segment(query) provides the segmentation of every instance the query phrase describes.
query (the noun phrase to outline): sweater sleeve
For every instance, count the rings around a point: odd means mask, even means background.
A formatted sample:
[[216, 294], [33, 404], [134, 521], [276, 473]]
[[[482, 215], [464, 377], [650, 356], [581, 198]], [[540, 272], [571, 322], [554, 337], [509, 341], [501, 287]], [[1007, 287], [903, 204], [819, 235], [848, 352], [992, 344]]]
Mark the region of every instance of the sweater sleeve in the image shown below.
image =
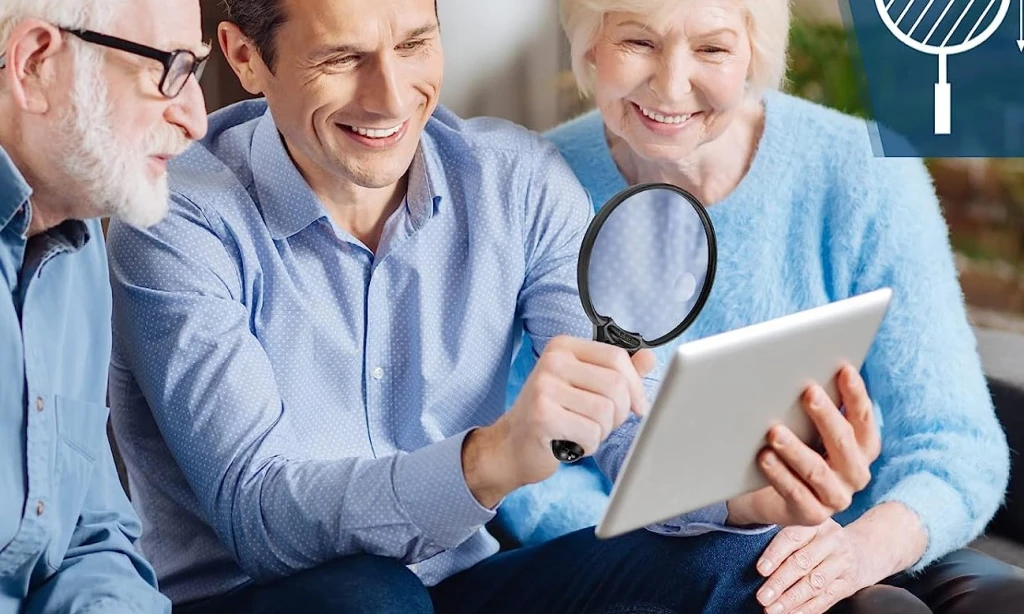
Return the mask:
[[853, 295], [888, 286], [894, 290], [891, 305], [864, 365], [863, 373], [868, 390], [883, 413], [883, 451], [873, 468], [872, 503], [901, 502], [920, 517], [929, 537], [926, 552], [910, 571], [918, 571], [945, 554], [966, 545], [983, 531], [1003, 499], [1009, 475], [1009, 450], [988, 391], [973, 332], [968, 321], [946, 226], [928, 171], [919, 159], [872, 159], [869, 163], [868, 205], [851, 285]]

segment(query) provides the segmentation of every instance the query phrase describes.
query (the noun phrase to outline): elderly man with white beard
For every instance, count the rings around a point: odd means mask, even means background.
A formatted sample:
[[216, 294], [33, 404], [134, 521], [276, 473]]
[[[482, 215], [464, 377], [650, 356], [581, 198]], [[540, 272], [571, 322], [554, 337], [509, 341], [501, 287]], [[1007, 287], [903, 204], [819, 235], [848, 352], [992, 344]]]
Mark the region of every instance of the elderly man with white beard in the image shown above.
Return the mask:
[[166, 161], [206, 132], [205, 109], [197, 78], [210, 51], [202, 42], [197, 0], [1, 0], [0, 5], [0, 282], [0, 546], [0, 614], [19, 612], [170, 612], [170, 602], [158, 592], [154, 570], [134, 548], [141, 526], [120, 485], [105, 434], [107, 414], [105, 395], [111, 339], [111, 303], [106, 255], [99, 217], [113, 215], [141, 228], [161, 220], [167, 208]]

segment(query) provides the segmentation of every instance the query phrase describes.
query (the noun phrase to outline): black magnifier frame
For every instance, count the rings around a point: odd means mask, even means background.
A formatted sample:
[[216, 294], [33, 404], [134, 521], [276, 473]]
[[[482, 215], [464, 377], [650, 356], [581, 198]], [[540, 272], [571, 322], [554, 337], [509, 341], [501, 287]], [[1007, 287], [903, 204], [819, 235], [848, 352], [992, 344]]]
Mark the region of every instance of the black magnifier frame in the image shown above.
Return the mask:
[[[612, 345], [626, 349], [631, 356], [641, 349], [658, 347], [675, 339], [687, 329], [701, 312], [710, 294], [717, 268], [717, 241], [715, 231], [705, 207], [696, 197], [684, 189], [670, 183], [642, 183], [627, 188], [619, 192], [599, 210], [587, 229], [580, 250], [577, 268], [577, 280], [580, 298], [584, 310], [594, 326], [594, 339]], [[668, 333], [650, 341], [646, 340], [638, 333], [626, 330], [617, 325], [611, 316], [599, 314], [594, 308], [589, 291], [589, 267], [592, 250], [603, 225], [617, 207], [639, 193], [651, 190], [669, 190], [683, 197], [694, 209], [701, 221], [708, 242], [708, 264], [705, 280], [694, 306], [683, 320]], [[578, 443], [562, 440], [553, 440], [551, 446], [555, 457], [562, 462], [571, 463], [583, 457], [585, 452]]]

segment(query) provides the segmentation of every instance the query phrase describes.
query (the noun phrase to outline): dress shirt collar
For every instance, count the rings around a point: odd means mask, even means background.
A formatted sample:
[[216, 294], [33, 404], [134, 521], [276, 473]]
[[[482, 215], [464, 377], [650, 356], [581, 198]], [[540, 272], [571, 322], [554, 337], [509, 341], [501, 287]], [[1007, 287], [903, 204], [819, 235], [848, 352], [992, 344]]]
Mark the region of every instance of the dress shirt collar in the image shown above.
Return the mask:
[[[327, 214], [323, 206], [295, 165], [287, 151], [268, 108], [256, 127], [250, 152], [252, 172], [260, 209], [272, 237], [276, 240], [286, 239], [304, 229]], [[408, 194], [403, 203], [408, 209], [413, 229], [418, 229], [437, 211], [445, 191], [443, 170], [432, 149], [429, 137], [424, 135], [410, 167]]]
[[[17, 215], [22, 208], [27, 206], [28, 200], [33, 191], [1, 145], [0, 147], [0, 230], [4, 229]], [[24, 219], [28, 219], [27, 214]]]

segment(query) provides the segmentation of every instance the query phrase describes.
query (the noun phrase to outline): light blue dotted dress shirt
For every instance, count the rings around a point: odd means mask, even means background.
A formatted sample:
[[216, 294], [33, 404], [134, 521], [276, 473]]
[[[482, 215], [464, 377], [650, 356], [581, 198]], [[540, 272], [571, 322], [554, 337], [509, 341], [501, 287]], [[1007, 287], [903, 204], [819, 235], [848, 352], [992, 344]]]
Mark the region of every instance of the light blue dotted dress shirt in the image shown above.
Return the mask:
[[537, 349], [561, 332], [589, 339], [593, 331], [576, 294], [576, 261], [592, 208], [589, 198], [556, 150], [539, 136], [497, 119], [460, 120], [441, 107], [429, 122], [410, 171], [407, 200], [388, 220], [376, 255], [333, 223], [289, 158], [264, 101], [246, 101], [213, 114], [208, 136], [171, 164], [172, 203], [169, 218], [145, 232], [114, 222], [109, 233], [115, 336], [109, 391], [116, 436], [129, 465], [131, 494], [145, 526], [140, 545], [159, 573], [162, 589], [177, 603], [217, 594], [256, 579], [274, 578], [348, 554], [370, 552], [400, 559], [430, 585], [495, 553], [498, 545], [483, 526], [495, 513], [480, 506], [467, 488], [461, 465], [461, 445], [467, 429], [492, 423], [503, 412], [510, 365], [524, 330]]

